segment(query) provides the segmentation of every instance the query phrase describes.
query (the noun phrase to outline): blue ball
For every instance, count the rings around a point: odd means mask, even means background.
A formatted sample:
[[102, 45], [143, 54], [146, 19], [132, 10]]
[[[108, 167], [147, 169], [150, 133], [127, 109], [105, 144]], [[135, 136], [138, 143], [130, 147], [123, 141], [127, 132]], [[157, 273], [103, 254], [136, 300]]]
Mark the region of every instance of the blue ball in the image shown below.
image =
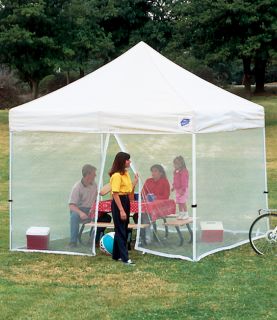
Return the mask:
[[102, 237], [100, 241], [100, 250], [107, 254], [112, 255], [113, 250], [114, 238], [115, 232], [109, 232]]

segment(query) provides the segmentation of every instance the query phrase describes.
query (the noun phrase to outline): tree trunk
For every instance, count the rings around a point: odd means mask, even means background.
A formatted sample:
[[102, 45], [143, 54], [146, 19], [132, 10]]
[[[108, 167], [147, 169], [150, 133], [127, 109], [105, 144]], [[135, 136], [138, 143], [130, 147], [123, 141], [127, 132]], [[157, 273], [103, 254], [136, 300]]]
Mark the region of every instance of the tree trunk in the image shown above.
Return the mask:
[[256, 84], [255, 93], [262, 93], [266, 90], [264, 90], [265, 78], [265, 73], [267, 61], [257, 58], [255, 60], [255, 80]]
[[81, 78], [85, 76], [85, 72], [84, 69], [80, 68], [79, 69], [79, 77]]
[[31, 87], [33, 99], [39, 98], [38, 97], [38, 92], [39, 82], [41, 81], [32, 79], [31, 82]]
[[70, 82], [70, 71], [67, 71], [66, 74], [66, 84], [68, 85]]
[[251, 58], [245, 57], [243, 59], [243, 68], [244, 74], [243, 78], [242, 83], [244, 86], [246, 91], [250, 94], [251, 92]]

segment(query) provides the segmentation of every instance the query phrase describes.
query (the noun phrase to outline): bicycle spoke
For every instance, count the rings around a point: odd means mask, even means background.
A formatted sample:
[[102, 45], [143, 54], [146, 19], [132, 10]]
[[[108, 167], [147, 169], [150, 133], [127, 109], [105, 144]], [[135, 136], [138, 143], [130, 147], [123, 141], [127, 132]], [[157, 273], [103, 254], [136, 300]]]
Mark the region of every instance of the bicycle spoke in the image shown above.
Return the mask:
[[251, 245], [256, 252], [263, 255], [270, 256], [277, 256], [277, 214], [270, 213], [262, 215], [255, 220], [250, 228], [249, 237]]

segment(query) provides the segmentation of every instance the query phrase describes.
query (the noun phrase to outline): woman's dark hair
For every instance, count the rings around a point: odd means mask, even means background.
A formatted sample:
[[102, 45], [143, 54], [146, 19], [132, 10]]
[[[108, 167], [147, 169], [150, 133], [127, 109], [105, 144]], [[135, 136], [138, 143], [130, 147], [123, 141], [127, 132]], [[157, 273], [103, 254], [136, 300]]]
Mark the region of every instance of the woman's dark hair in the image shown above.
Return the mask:
[[112, 167], [109, 173], [110, 177], [115, 173], [118, 172], [121, 174], [124, 174], [125, 172], [125, 166], [126, 160], [129, 160], [130, 158], [130, 154], [123, 152], [118, 152], [115, 157]]
[[165, 179], [166, 175], [164, 168], [160, 165], [159, 164], [155, 164], [151, 166], [150, 170], [153, 171], [151, 170], [156, 169], [161, 173], [161, 177], [164, 177]]

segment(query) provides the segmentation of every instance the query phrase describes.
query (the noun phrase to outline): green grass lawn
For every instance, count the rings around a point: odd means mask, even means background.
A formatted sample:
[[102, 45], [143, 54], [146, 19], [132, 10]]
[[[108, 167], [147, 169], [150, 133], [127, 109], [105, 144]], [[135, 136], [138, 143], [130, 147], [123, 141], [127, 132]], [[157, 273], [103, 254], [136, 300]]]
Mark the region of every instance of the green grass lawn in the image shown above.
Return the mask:
[[[273, 319], [277, 317], [275, 304], [277, 297], [276, 285], [277, 275], [276, 260], [272, 261], [254, 254], [248, 244], [235, 249], [209, 256], [197, 263], [183, 261], [142, 254], [133, 250], [131, 256], [137, 263], [135, 268], [128, 267], [116, 262], [112, 262], [110, 257], [100, 254], [95, 257], [71, 256], [62, 255], [8, 252], [9, 243], [8, 186], [8, 111], [0, 111], [0, 290], [0, 319], [133, 319]], [[267, 163], [269, 188], [269, 203], [271, 207], [277, 207], [277, 96], [258, 97], [253, 100], [266, 108]]]

